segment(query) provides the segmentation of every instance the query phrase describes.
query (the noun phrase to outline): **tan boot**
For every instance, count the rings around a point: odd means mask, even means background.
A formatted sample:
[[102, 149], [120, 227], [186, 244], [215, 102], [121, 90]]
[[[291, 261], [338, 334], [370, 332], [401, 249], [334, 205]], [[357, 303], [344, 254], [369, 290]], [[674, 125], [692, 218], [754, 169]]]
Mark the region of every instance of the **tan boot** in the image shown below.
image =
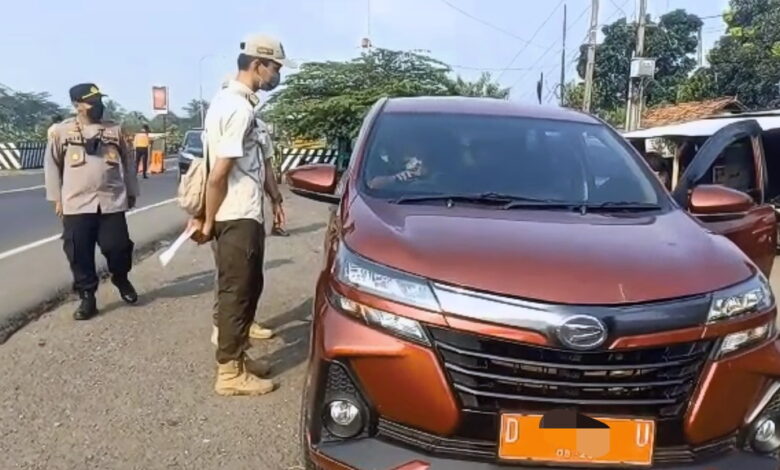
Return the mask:
[[267, 394], [274, 390], [275, 386], [272, 381], [262, 379], [250, 374], [246, 371], [242, 360], [238, 360], [218, 365], [217, 379], [215, 386], [215, 391], [218, 395], [225, 396], [255, 396]]
[[273, 331], [270, 329], [264, 328], [258, 324], [253, 322], [250, 327], [249, 334], [250, 339], [262, 340], [269, 339], [273, 338]]
[[[269, 339], [273, 337], [273, 331], [262, 327], [256, 323], [252, 323], [250, 327], [249, 334], [250, 339], [262, 340]], [[211, 341], [214, 346], [218, 346], [218, 328], [215, 326], [213, 326]]]

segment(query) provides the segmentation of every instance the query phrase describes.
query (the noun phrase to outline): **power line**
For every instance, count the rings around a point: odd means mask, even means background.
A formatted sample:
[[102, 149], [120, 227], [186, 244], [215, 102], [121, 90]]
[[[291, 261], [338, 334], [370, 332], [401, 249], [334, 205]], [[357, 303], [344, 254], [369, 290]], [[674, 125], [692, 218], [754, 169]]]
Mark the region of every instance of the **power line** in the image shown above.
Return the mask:
[[[586, 33], [585, 37], [582, 41], [567, 52], [567, 54], [574, 54], [589, 37], [589, 33]], [[591, 8], [587, 7], [577, 19], [567, 30], [574, 26]], [[618, 16], [619, 12], [616, 11], [607, 19], [605, 24], [607, 24]], [[527, 73], [520, 76], [510, 88], [514, 88], [527, 74]], [[630, 0], [624, 0], [618, 9], [624, 13], [623, 8]], [[521, 100], [525, 99], [528, 95], [533, 93], [533, 90], [521, 96]], [[571, 64], [579, 61], [579, 57], [574, 57], [570, 63]], [[549, 48], [539, 59], [537, 62], [544, 58], [549, 51]], [[554, 68], [554, 66], [546, 71], [544, 75], [548, 75]]]
[[627, 12], [623, 9], [623, 6], [625, 6], [625, 1], [624, 4], [621, 6], [619, 6], [615, 0], [610, 0], [610, 1], [615, 8], [621, 12], [625, 17], [629, 17], [628, 16]]
[[[541, 60], [548, 54], [557, 43], [557, 41], [550, 45], [545, 51], [537, 60], [531, 68], [536, 67]], [[581, 20], [590, 9], [589, 5], [583, 11], [580, 15], [566, 30], [569, 31]], [[516, 80], [510, 88], [514, 88], [528, 73], [524, 73]], [[576, 47], [579, 48], [579, 45]]]
[[459, 69], [472, 71], [493, 72], [504, 71], [502, 70], [511, 71], [529, 71], [534, 69], [530, 67], [522, 67], [508, 68], [508, 69], [501, 67], [479, 67], [459, 65], [453, 65], [449, 64], [450, 67], [454, 69]]
[[539, 48], [543, 47], [515, 34], [515, 33], [475, 16], [468, 12], [453, 4], [448, 0], [442, 0], [440, 1], [452, 9], [473, 20], [496, 31], [500, 32], [524, 43], [527, 45], [532, 45]]
[[[558, 10], [563, 4], [565, 0], [560, 0], [559, 2], [542, 24], [538, 27], [529, 41], [533, 41], [539, 33], [553, 17]], [[527, 48], [529, 44], [527, 44], [519, 50], [505, 68], [498, 76], [499, 80], [507, 70], [512, 66], [517, 59]]]

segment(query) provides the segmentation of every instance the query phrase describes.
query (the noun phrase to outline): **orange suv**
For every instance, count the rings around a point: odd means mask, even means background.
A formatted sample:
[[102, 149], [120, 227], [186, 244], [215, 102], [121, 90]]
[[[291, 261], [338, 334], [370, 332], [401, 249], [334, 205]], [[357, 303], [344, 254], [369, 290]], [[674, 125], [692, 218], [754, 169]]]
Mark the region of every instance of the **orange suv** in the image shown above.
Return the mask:
[[[731, 124], [710, 138], [687, 165], [672, 195], [664, 189], [638, 152], [602, 120], [574, 111], [521, 106], [505, 101], [464, 98], [408, 98], [379, 100], [366, 116], [347, 168], [342, 171], [331, 165], [308, 165], [289, 171], [286, 179], [296, 194], [335, 205], [326, 235], [324, 265], [316, 287], [310, 357], [301, 416], [302, 446], [309, 469], [425, 470], [562, 468], [777, 469], [780, 443], [780, 357], [775, 326], [776, 305], [768, 280], [776, 247], [775, 212], [764, 198], [766, 171], [758, 123], [748, 120]], [[746, 191], [710, 184], [714, 162], [732, 145], [746, 141], [754, 151], [740, 171], [747, 175]]]

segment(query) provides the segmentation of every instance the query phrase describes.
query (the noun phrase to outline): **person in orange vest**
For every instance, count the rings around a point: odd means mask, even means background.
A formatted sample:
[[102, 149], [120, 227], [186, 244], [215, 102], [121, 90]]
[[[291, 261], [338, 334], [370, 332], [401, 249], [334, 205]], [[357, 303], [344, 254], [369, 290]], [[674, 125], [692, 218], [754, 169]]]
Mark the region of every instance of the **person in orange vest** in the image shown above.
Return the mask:
[[150, 129], [148, 125], [142, 125], [142, 132], [137, 133], [135, 136], [134, 143], [136, 163], [139, 167], [142, 165], [143, 175], [144, 180], [148, 178], [147, 173], [150, 149], [152, 140], [149, 135]]

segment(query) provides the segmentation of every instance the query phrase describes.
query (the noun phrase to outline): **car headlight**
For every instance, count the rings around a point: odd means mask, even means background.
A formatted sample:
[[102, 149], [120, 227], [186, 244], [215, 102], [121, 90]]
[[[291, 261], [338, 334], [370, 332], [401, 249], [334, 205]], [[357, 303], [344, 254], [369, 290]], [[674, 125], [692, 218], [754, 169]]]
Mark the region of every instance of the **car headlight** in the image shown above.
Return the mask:
[[716, 358], [720, 358], [731, 353], [759, 343], [773, 336], [775, 332], [774, 318], [769, 323], [753, 328], [729, 334], [722, 339]]
[[183, 159], [192, 161], [195, 158], [194, 155], [193, 155], [189, 153], [184, 152], [180, 153], [180, 155]]
[[725, 289], [714, 294], [708, 315], [708, 323], [716, 322], [730, 319], [745, 314], [768, 309], [774, 305], [775, 301], [769, 282], [763, 274], [758, 274], [749, 280], [736, 286]]
[[364, 320], [366, 324], [373, 327], [385, 330], [395, 335], [424, 345], [429, 346], [430, 342], [422, 326], [418, 321], [408, 318], [400, 316], [364, 305], [347, 298], [336, 293], [332, 292], [331, 302], [342, 310]]
[[341, 283], [359, 290], [405, 304], [436, 312], [441, 311], [439, 303], [429, 283], [424, 279], [395, 270], [364, 259], [351, 252], [342, 244], [339, 248], [334, 267], [335, 278]]

